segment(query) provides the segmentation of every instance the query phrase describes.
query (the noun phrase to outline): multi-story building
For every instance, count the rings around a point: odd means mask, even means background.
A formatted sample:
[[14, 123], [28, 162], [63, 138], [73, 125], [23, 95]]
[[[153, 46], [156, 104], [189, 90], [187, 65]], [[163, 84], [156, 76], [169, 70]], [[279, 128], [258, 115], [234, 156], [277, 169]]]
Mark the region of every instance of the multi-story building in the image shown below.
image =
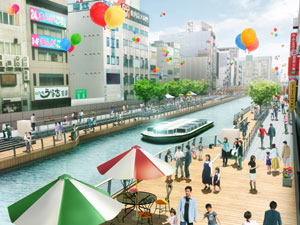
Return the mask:
[[[125, 4], [126, 1], [120, 0], [118, 1], [96, 1], [76, 2], [68, 5], [70, 25], [70, 34], [74, 33], [81, 32], [82, 40], [72, 53], [70, 58], [71, 64], [71, 87], [72, 105], [77, 105], [91, 103], [114, 101], [121, 100], [134, 99], [133, 85], [135, 81], [145, 78], [148, 79], [149, 75], [149, 43], [148, 39], [149, 27], [149, 16], [137, 9], [132, 7], [133, 5], [139, 8], [139, 0], [130, 1], [130, 5]], [[114, 4], [121, 5], [126, 13], [126, 17], [125, 21], [121, 27], [110, 31], [99, 26], [93, 23], [89, 15], [89, 9], [97, 2], [103, 2], [110, 6]], [[133, 37], [141, 39], [139, 43], [133, 41]]]
[[[180, 45], [176, 43], [172, 42], [173, 43], [168, 43], [161, 41], [155, 41], [153, 45], [157, 48], [157, 67], [159, 67], [160, 68], [161, 76], [159, 76], [159, 79], [163, 81], [179, 80], [180, 78]], [[163, 52], [164, 48], [167, 53], [169, 54], [165, 57], [165, 52]], [[169, 61], [166, 60], [169, 59]]]
[[217, 85], [217, 89], [221, 89], [229, 87], [231, 82], [230, 75], [231, 68], [230, 67], [230, 55], [229, 51], [218, 51], [218, 68]]
[[63, 38], [67, 38], [67, 29], [68, 25], [67, 16], [68, 14], [66, 1], [60, 0], [42, 1], [44, 0], [26, 0], [26, 9], [25, 13], [28, 53], [29, 57], [30, 71], [31, 108], [32, 109], [41, 109], [67, 106], [71, 106], [70, 90], [69, 79], [70, 81], [69, 70], [68, 53], [61, 48], [60, 44]]
[[159, 76], [159, 74], [152, 71], [157, 68], [157, 56], [158, 52], [157, 51], [157, 46], [156, 48], [153, 44], [151, 45], [150, 46], [150, 56], [149, 60], [150, 68], [150, 79], [154, 81], [157, 81], [162, 80], [162, 76]]
[[272, 57], [270, 56], [266, 56], [254, 57], [251, 55], [247, 55], [246, 58], [237, 58], [236, 62], [236, 66], [238, 70], [237, 77], [237, 84], [241, 85], [242, 86], [246, 86], [248, 82], [262, 78], [263, 79], [270, 80], [270, 78], [272, 74]]

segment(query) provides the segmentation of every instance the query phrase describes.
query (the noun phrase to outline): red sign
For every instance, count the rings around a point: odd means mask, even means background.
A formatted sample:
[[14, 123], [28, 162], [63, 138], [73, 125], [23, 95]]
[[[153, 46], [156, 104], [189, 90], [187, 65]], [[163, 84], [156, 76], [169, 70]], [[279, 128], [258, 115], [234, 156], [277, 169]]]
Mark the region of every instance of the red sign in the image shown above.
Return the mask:
[[290, 76], [298, 76], [299, 74], [299, 57], [296, 56], [298, 55], [294, 55], [290, 57], [289, 58], [288, 74]]
[[290, 49], [290, 52], [294, 51], [292, 50], [297, 50], [297, 33], [291, 33]]

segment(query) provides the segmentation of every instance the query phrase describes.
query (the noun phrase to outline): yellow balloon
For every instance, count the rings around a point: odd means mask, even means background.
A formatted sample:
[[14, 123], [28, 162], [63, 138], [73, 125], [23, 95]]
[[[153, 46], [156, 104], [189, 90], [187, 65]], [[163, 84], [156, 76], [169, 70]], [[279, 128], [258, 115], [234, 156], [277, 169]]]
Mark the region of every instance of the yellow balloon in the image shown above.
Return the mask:
[[271, 35], [275, 34], [273, 33], [275, 32], [270, 32]]
[[272, 74], [275, 74], [275, 70], [272, 70]]
[[163, 48], [162, 51], [165, 52], [166, 52], [166, 48]]
[[159, 66], [158, 68], [157, 66], [156, 71], [159, 72], [160, 70]]
[[250, 46], [250, 45], [254, 44], [257, 38], [256, 36], [256, 32], [252, 29], [250, 28], [248, 28], [244, 30], [241, 34], [241, 40], [246, 47]]
[[125, 13], [123, 9], [119, 6], [112, 6], [108, 8], [105, 13], [105, 21], [109, 28], [112, 29], [116, 28], [123, 24], [123, 23], [125, 19]]

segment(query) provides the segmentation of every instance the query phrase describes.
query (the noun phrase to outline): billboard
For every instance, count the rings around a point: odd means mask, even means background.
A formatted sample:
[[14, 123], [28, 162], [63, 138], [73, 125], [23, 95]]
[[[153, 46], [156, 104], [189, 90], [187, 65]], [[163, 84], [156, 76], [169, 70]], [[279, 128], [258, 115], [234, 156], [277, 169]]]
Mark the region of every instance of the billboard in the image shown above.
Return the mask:
[[288, 70], [288, 75], [291, 76], [298, 76], [299, 74], [299, 57], [296, 55], [291, 55], [293, 56], [289, 57]]
[[291, 80], [289, 84], [289, 110], [291, 111], [295, 109], [296, 95], [296, 82], [295, 80]]
[[64, 49], [62, 49], [60, 43], [61, 43], [62, 39], [46, 36], [39, 35], [33, 34], [32, 35], [32, 47], [45, 48], [57, 50], [63, 50], [64, 52]]
[[121, 3], [121, 6], [125, 12], [126, 18], [133, 21], [149, 27], [149, 15], [146, 14], [124, 3]]
[[43, 88], [34, 88], [34, 96], [35, 100], [44, 100], [55, 99], [68, 98], [69, 96], [69, 88], [67, 87], [50, 87], [46, 88], [47, 87]]
[[295, 51], [293, 50], [297, 50], [297, 33], [291, 33], [290, 48], [290, 52]]
[[30, 8], [30, 19], [33, 21], [44, 23], [59, 27], [66, 28], [66, 18], [63, 16], [58, 15], [53, 13], [38, 9], [34, 8]]

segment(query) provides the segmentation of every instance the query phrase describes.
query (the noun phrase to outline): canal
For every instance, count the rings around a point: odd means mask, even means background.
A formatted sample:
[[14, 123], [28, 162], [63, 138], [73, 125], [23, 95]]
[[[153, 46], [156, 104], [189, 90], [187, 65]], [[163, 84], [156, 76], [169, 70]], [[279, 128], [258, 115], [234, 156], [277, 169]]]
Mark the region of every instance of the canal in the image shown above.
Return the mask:
[[[57, 178], [59, 176], [65, 173], [90, 184], [95, 185], [108, 178], [100, 175], [97, 170], [97, 166], [124, 151], [130, 149], [133, 145], [138, 145], [153, 154], [163, 150], [175, 144], [160, 145], [142, 142], [140, 133], [150, 124], [146, 124], [133, 128], [129, 129], [102, 137], [93, 141], [78, 145], [74, 150], [43, 160], [30, 164], [21, 167], [6, 173], [0, 174], [0, 225], [11, 225], [7, 211], [7, 206], [22, 198]], [[215, 122], [215, 126], [204, 133], [200, 136], [212, 136], [210, 140], [206, 140], [206, 144], [213, 143], [214, 139], [213, 135], [220, 134], [222, 128], [231, 128], [233, 120], [234, 113], [239, 112], [241, 108], [245, 108], [250, 105], [250, 98], [246, 97], [210, 108], [180, 117], [181, 118], [201, 118], [210, 120]]]

